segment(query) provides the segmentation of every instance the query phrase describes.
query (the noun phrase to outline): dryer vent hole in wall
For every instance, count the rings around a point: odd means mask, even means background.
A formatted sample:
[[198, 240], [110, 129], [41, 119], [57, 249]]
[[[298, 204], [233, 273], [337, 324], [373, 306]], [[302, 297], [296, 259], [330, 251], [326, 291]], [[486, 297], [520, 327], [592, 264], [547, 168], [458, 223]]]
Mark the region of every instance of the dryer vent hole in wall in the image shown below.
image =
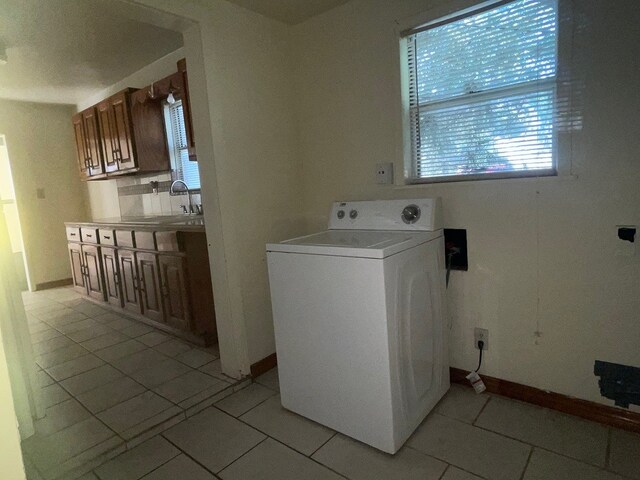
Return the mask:
[[601, 394], [606, 398], [614, 400], [616, 406], [628, 408], [630, 404], [640, 405], [640, 368], [596, 360], [594, 366], [594, 374], [600, 377], [599, 384]]
[[618, 237], [620, 240], [627, 241], [631, 243], [635, 243], [636, 228], [634, 227], [619, 227], [618, 230]]
[[459, 270], [468, 271], [468, 266], [467, 237], [466, 229], [454, 229], [444, 228], [445, 248], [445, 257], [450, 265], [450, 270]]
[[448, 229], [444, 228], [445, 246], [445, 258], [446, 280], [446, 287], [448, 288], [451, 270], [468, 270], [467, 246], [466, 237], [466, 230], [462, 229]]

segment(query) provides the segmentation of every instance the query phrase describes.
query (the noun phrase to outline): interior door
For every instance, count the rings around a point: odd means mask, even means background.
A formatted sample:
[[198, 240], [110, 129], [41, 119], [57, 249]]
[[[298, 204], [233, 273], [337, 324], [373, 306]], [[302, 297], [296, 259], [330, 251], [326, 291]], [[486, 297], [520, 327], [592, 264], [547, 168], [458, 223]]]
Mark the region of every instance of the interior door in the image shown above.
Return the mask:
[[192, 321], [189, 290], [187, 279], [188, 278], [186, 261], [184, 257], [165, 255], [159, 255], [158, 260], [160, 271], [160, 277], [164, 308], [165, 318], [165, 322], [173, 327], [183, 330], [188, 331], [192, 330]]
[[105, 100], [97, 106], [98, 116], [99, 122], [100, 140], [102, 147], [105, 171], [108, 173], [116, 172], [118, 169], [117, 154], [117, 146], [115, 143], [117, 140], [114, 135], [113, 116], [111, 105], [109, 100]]
[[142, 309], [140, 299], [140, 293], [138, 289], [138, 277], [134, 251], [118, 249], [117, 254], [117, 258], [119, 269], [120, 280], [122, 299], [122, 305], [124, 309], [136, 313], [141, 313]]
[[68, 246], [72, 274], [73, 288], [77, 291], [83, 294], [87, 293], [84, 271], [84, 265], [81, 244], [69, 243]]
[[111, 248], [101, 247], [102, 262], [104, 270], [104, 286], [107, 302], [118, 307], [122, 307], [122, 299], [118, 261], [116, 249]]
[[116, 143], [116, 153], [119, 170], [126, 170], [136, 168], [137, 164], [133, 149], [133, 144], [131, 136], [131, 124], [130, 113], [128, 103], [127, 93], [122, 92], [115, 95], [110, 99]]
[[90, 177], [105, 174], [102, 161], [102, 154], [101, 145], [99, 139], [99, 133], [96, 109], [92, 107], [82, 112], [83, 116], [84, 128], [87, 148], [88, 172]]
[[105, 300], [104, 293], [102, 271], [99, 248], [91, 245], [82, 245], [82, 255], [85, 266], [85, 276], [88, 295], [93, 298], [103, 301]]
[[72, 117], [72, 123], [74, 131], [76, 151], [80, 173], [81, 179], [85, 179], [88, 175], [88, 157], [84, 127], [84, 122], [82, 113], [78, 113]]
[[139, 287], [142, 310], [142, 314], [151, 319], [159, 322], [163, 321], [163, 314], [162, 299], [160, 291], [160, 287], [158, 265], [157, 254], [142, 252], [137, 252], [136, 254], [139, 277]]

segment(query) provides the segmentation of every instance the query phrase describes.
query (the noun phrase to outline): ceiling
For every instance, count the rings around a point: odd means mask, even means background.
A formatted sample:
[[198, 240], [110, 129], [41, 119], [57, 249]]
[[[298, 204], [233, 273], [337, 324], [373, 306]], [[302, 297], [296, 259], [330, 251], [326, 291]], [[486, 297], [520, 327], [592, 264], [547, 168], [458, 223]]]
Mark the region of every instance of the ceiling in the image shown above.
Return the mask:
[[292, 25], [300, 23], [312, 17], [325, 12], [337, 6], [347, 3], [348, 0], [229, 0], [230, 2], [266, 16]]
[[7, 52], [8, 61], [6, 65], [0, 65], [0, 98], [39, 102], [75, 104], [182, 46], [182, 34], [130, 19], [115, 11], [114, 6], [118, 3], [99, 0], [2, 0], [0, 12], [0, 52], [4, 46]]

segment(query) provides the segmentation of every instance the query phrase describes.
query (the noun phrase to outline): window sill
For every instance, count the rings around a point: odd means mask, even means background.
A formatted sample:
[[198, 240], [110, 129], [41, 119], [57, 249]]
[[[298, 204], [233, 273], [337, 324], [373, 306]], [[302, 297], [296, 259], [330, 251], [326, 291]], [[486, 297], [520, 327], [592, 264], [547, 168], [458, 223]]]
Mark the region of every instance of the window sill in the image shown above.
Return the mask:
[[410, 181], [406, 179], [404, 183], [394, 185], [394, 190], [400, 190], [430, 187], [443, 187], [478, 185], [485, 185], [489, 186], [493, 185], [506, 183], [510, 184], [518, 184], [541, 183], [546, 184], [561, 183], [577, 181], [579, 177], [575, 174], [549, 174], [547, 175], [513, 176], [509, 177], [473, 178], [458, 178], [454, 180], [450, 179], [433, 181], [434, 180], [416, 181]]

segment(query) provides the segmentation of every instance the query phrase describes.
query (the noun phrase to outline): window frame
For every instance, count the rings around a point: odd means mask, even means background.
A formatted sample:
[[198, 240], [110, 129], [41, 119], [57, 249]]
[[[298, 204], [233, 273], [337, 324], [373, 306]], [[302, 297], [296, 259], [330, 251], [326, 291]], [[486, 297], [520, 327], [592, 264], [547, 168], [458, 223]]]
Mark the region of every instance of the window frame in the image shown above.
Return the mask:
[[[180, 148], [175, 144], [174, 135], [171, 117], [171, 109], [183, 104], [183, 99], [176, 98], [174, 103], [170, 104], [165, 98], [162, 103], [164, 119], [164, 124], [171, 166], [171, 175], [172, 181], [180, 180], [184, 182], [185, 180], [184, 176], [182, 173], [182, 167], [179, 168], [178, 163], [180, 160]], [[196, 188], [191, 188], [189, 185], [189, 190], [193, 193], [201, 193], [202, 181], [200, 177], [199, 164], [198, 167], [198, 175], [200, 182], [200, 186]], [[186, 118], [182, 120], [186, 123]], [[184, 114], [184, 105], [183, 107], [183, 116]], [[186, 150], [188, 147], [184, 147]]]
[[[569, 155], [564, 155], [571, 147], [560, 133], [558, 106], [561, 87], [561, 78], [567, 77], [565, 58], [570, 59], [570, 46], [571, 27], [567, 21], [562, 21], [568, 12], [561, 13], [566, 8], [564, 0], [553, 0], [557, 21], [556, 60], [556, 73], [553, 78], [534, 81], [525, 84], [498, 88], [483, 92], [475, 93], [436, 102], [453, 106], [477, 102], [479, 98], [501, 98], [510, 93], [541, 90], [541, 86], [552, 87], [554, 98], [551, 151], [553, 166], [549, 169], [526, 170], [441, 176], [437, 177], [419, 177], [417, 159], [414, 153], [411, 131], [414, 126], [411, 119], [412, 114], [410, 90], [409, 51], [410, 35], [482, 13], [517, 0], [493, 0], [481, 2], [477, 0], [462, 0], [435, 7], [425, 12], [395, 22], [395, 32], [400, 48], [399, 62], [402, 114], [402, 152], [404, 167], [404, 185], [435, 184], [484, 180], [495, 180], [563, 176], [570, 174]], [[563, 96], [567, 96], [567, 92], [562, 92]]]

